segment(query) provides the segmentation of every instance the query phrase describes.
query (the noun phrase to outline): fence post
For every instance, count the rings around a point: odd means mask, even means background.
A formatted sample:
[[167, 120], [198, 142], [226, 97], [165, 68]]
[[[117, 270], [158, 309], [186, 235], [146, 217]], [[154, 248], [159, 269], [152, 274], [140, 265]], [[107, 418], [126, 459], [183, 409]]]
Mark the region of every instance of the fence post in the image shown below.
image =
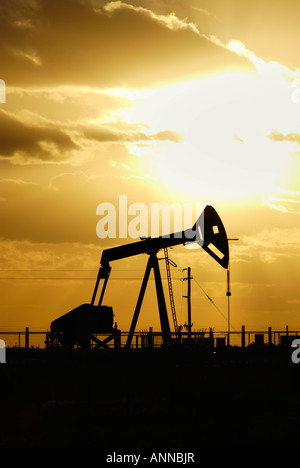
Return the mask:
[[152, 348], [153, 344], [153, 328], [151, 327], [149, 327], [148, 343], [148, 347], [151, 348]]
[[25, 332], [25, 348], [29, 348], [29, 329], [30, 328], [26, 327]]
[[121, 346], [121, 330], [116, 329], [114, 333], [114, 347], [115, 349], [119, 349]]
[[179, 326], [178, 331], [178, 343], [181, 344], [181, 338], [182, 326]]
[[241, 336], [241, 346], [244, 347], [245, 347], [245, 327], [246, 326], [242, 325]]
[[269, 326], [268, 329], [268, 343], [270, 347], [272, 344], [272, 327]]

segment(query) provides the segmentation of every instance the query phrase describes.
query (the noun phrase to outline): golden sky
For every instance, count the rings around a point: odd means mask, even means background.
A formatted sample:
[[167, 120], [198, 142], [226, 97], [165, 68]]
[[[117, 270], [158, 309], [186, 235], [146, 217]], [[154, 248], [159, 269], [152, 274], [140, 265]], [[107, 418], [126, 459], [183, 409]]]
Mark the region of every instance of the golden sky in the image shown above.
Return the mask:
[[[96, 234], [96, 207], [103, 202], [113, 203], [118, 208], [119, 195], [127, 194], [128, 203], [143, 202], [150, 208], [152, 202], [213, 204], [223, 221], [228, 235], [240, 239], [230, 243], [232, 292], [231, 307], [231, 329], [268, 329], [300, 328], [300, 228], [299, 219], [300, 123], [299, 2], [216, 0], [134, 0], [109, 2], [98, 0], [2, 0], [0, 7], [0, 78], [6, 83], [6, 102], [0, 104], [0, 125], [1, 299], [0, 330], [47, 329], [52, 320], [84, 302], [90, 302], [102, 250], [133, 239], [99, 239]], [[192, 318], [195, 329], [227, 330], [226, 272], [203, 251], [176, 247], [168, 252], [179, 268], [172, 270], [178, 323], [187, 322], [183, 268], [192, 267]], [[123, 331], [129, 328], [147, 259], [143, 256], [114, 263], [104, 303], [113, 306], [117, 323]], [[152, 283], [147, 292], [137, 328], [159, 327], [156, 301], [152, 300]], [[205, 293], [214, 300], [215, 308]]]

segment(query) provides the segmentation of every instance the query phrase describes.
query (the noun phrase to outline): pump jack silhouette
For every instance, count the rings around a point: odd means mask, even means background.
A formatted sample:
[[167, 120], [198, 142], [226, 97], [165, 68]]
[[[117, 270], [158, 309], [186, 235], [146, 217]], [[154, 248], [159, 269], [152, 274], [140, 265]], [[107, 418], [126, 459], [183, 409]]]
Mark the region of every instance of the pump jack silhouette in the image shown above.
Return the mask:
[[192, 228], [187, 230], [167, 235], [154, 238], [147, 238], [143, 240], [128, 244], [104, 250], [101, 257], [100, 266], [92, 298], [91, 304], [94, 305], [100, 281], [102, 278], [104, 281], [97, 307], [101, 307], [105, 291], [111, 270], [110, 262], [141, 254], [148, 254], [149, 257], [134, 313], [129, 332], [126, 344], [126, 348], [130, 348], [150, 274], [153, 268], [154, 275], [163, 342], [167, 347], [171, 341], [171, 335], [165, 299], [163, 289], [157, 254], [160, 250], [179, 245], [189, 244], [195, 242], [225, 269], [227, 269], [229, 262], [229, 255], [228, 240], [225, 229], [221, 220], [215, 209], [211, 206], [207, 205]]

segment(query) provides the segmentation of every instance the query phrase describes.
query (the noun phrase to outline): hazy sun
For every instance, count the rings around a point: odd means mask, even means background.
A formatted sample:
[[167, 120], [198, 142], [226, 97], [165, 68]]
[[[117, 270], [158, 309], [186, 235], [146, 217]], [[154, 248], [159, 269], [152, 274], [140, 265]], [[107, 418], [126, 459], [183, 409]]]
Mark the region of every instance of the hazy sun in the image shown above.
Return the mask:
[[127, 110], [124, 117], [127, 121], [141, 123], [153, 133], [165, 130], [171, 130], [181, 135], [182, 139], [176, 143], [168, 141], [143, 145], [140, 155], [137, 148], [132, 152], [140, 156], [152, 154], [158, 176], [163, 178], [173, 188], [185, 193], [205, 197], [223, 198], [228, 197], [238, 197], [265, 192], [277, 183], [287, 162], [285, 148], [272, 141], [270, 135], [274, 129], [284, 129], [293, 122], [294, 115], [291, 109], [290, 89], [284, 80], [278, 81], [278, 75], [274, 80], [257, 75], [229, 73], [146, 91], [140, 93], [138, 104]]

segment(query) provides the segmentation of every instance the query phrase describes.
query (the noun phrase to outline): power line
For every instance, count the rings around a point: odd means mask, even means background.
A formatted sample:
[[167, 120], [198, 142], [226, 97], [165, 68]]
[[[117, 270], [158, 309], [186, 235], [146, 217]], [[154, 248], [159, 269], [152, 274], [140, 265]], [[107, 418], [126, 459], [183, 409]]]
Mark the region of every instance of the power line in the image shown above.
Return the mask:
[[[68, 280], [75, 281], [80, 280], [78, 281], [85, 280], [95, 280], [95, 277], [75, 278], [54, 277], [16, 277], [0, 277], [0, 280], [31, 280], [46, 280], [44, 281], [51, 280]], [[143, 278], [125, 277], [115, 278], [111, 277], [110, 280], [120, 280], [124, 281], [131, 280], [135, 280], [142, 281]], [[182, 279], [180, 278], [171, 278], [178, 281], [182, 281]], [[168, 278], [162, 278], [162, 280], [166, 280]], [[148, 278], [152, 280], [155, 278]]]
[[[47, 272], [51, 271], [64, 272], [96, 272], [99, 270], [97, 269], [0, 269], [0, 272], [9, 272], [7, 271], [13, 272], [11, 271], [18, 272]], [[142, 269], [114, 269], [114, 271], [145, 271]]]
[[[213, 300], [205, 291], [195, 278], [193, 275], [194, 282], [195, 281], [199, 288], [200, 288], [207, 298], [213, 305], [222, 316], [227, 323], [228, 321], [228, 319], [226, 317], [219, 308], [214, 302]], [[236, 329], [233, 326], [231, 327], [234, 329]]]

